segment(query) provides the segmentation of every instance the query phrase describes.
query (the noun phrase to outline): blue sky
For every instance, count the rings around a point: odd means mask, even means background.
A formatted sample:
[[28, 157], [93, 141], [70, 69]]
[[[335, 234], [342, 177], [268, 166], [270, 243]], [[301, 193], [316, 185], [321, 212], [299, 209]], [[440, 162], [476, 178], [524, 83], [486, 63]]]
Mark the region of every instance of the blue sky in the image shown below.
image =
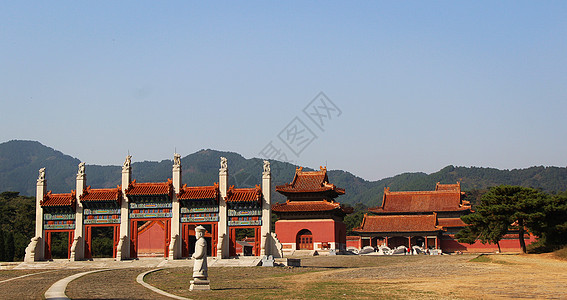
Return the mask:
[[[0, 10], [0, 142], [16, 139], [36, 140], [91, 164], [121, 164], [129, 150], [135, 161], [171, 159], [175, 149], [184, 156], [205, 148], [238, 152], [248, 158], [257, 156], [270, 143], [294, 163], [311, 167], [327, 164], [330, 169], [344, 169], [371, 181], [405, 172], [434, 172], [447, 165], [492, 167], [508, 169], [540, 165], [567, 166], [567, 1], [482, 1], [270, 2], [108, 1], [85, 2], [73, 1], [41, 2], [3, 1]], [[321, 91], [338, 108], [317, 127], [303, 111]], [[302, 123], [309, 133], [300, 150], [289, 146], [289, 128]]]

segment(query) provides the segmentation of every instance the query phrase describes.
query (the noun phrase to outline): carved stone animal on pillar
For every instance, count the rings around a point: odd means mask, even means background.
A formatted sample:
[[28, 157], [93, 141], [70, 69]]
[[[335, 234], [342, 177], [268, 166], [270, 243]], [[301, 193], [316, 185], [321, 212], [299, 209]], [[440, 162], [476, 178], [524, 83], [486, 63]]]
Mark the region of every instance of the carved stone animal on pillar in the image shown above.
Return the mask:
[[83, 178], [85, 174], [85, 164], [86, 163], [82, 162], [78, 165], [78, 169], [77, 178]]
[[263, 172], [266, 173], [270, 173], [271, 171], [270, 166], [270, 162], [266, 160], [264, 160], [263, 163]]
[[181, 155], [177, 153], [175, 153], [174, 156], [174, 165], [172, 166], [176, 167], [180, 167], [181, 165]]
[[40, 169], [39, 170], [38, 183], [40, 183], [41, 181], [41, 183], [45, 181], [45, 167]]
[[228, 169], [227, 162], [227, 158], [223, 157], [221, 157], [220, 167], [219, 171], [224, 172], [226, 172]]
[[210, 283], [208, 279], [207, 251], [207, 243], [204, 237], [204, 234], [206, 230], [203, 226], [198, 226], [195, 228], [196, 238], [195, 247], [195, 251], [192, 257], [194, 259], [193, 274], [193, 279], [190, 286], [190, 291], [197, 290], [210, 290]]
[[130, 168], [131, 164], [131, 157], [132, 157], [131, 155], [127, 155], [125, 161], [123, 165], [123, 170], [128, 169]]

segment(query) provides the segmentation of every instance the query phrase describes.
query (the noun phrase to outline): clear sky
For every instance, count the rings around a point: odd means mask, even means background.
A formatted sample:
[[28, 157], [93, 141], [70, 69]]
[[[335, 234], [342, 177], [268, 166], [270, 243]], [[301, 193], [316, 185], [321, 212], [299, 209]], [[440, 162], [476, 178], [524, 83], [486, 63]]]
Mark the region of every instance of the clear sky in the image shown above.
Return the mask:
[[[491, 167], [510, 169], [540, 165], [567, 166], [567, 1], [387, 1], [310, 2], [233, 1], [209, 3], [182, 1], [3, 1], [0, 5], [0, 142], [16, 139], [35, 140], [91, 164], [121, 164], [129, 150], [135, 161], [172, 159], [175, 149], [183, 156], [208, 148], [238, 152], [247, 158], [260, 157], [268, 144], [297, 164], [313, 167], [327, 164], [330, 169], [344, 169], [371, 181], [405, 172], [434, 172], [447, 165]], [[311, 102], [321, 91], [326, 98]]]

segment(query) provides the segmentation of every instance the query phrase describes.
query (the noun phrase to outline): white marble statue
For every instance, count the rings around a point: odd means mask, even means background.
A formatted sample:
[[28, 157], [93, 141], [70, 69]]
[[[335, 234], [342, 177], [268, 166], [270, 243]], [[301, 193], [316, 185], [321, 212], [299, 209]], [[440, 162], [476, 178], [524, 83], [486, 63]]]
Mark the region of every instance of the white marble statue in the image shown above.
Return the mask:
[[221, 157], [221, 161], [220, 164], [221, 168], [219, 169], [223, 170], [227, 170], [228, 169], [227, 164], [227, 158], [223, 157]]
[[195, 252], [193, 253], [192, 258], [194, 260], [193, 271], [193, 279], [191, 282], [190, 290], [210, 290], [208, 276], [207, 253], [207, 243], [204, 236], [206, 230], [202, 225], [195, 227], [196, 237], [195, 248]]
[[266, 160], [264, 160], [263, 163], [263, 167], [264, 171], [262, 172], [266, 173], [270, 173], [271, 171], [270, 166], [270, 162]]

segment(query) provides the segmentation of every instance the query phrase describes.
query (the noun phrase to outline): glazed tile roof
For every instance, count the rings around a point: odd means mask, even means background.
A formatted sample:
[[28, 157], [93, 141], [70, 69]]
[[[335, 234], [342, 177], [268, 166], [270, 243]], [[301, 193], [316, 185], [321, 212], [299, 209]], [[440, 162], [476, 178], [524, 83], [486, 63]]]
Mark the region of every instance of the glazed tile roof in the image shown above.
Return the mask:
[[399, 192], [390, 192], [389, 188], [385, 188], [381, 207], [369, 208], [369, 211], [377, 213], [397, 213], [432, 212], [455, 211], [463, 211], [471, 209], [470, 202], [461, 200], [462, 193], [461, 193], [460, 189], [444, 189], [433, 191], [421, 191]]
[[87, 201], [115, 201], [120, 202], [122, 198], [121, 186], [117, 186], [117, 188], [101, 189], [93, 189], [89, 186], [84, 190], [82, 195], [79, 196], [79, 198], [82, 202]]
[[50, 190], [46, 195], [45, 193], [43, 200], [39, 203], [43, 207], [68, 206], [74, 206], [76, 201], [76, 194], [74, 190], [70, 193], [53, 194]]
[[443, 226], [444, 228], [451, 227], [464, 227], [468, 225], [459, 218], [438, 218], [438, 222], [439, 226]]
[[217, 182], [212, 186], [205, 186], [187, 187], [187, 185], [183, 186], [177, 196], [179, 200], [189, 200], [212, 199], [218, 199], [219, 195], [219, 186]]
[[126, 194], [135, 196], [156, 195], [172, 195], [173, 187], [172, 180], [169, 178], [167, 182], [149, 183], [137, 183], [135, 179], [131, 182], [126, 190]]
[[436, 214], [432, 214], [428, 215], [381, 215], [377, 216], [365, 215], [362, 223], [359, 228], [354, 229], [355, 232], [364, 233], [382, 233], [427, 232], [442, 231], [442, 226], [437, 226], [437, 218]]
[[262, 190], [257, 184], [255, 188], [235, 188], [232, 186], [228, 189], [227, 193], [226, 202], [235, 202], [256, 201], [260, 201], [262, 198]]
[[276, 186], [276, 191], [283, 193], [294, 193], [317, 192], [321, 192], [332, 191], [336, 196], [344, 194], [345, 190], [337, 187], [333, 184], [328, 183], [327, 169], [320, 166], [320, 171], [302, 171], [303, 168], [297, 168], [293, 181], [291, 183], [287, 183], [283, 185]]
[[460, 182], [458, 182], [455, 184], [442, 184], [438, 182], [437, 182], [435, 190], [438, 191], [456, 191], [461, 192], [461, 189]]
[[331, 202], [323, 200], [321, 201], [288, 201], [284, 203], [277, 203], [272, 205], [272, 211], [277, 212], [317, 212], [326, 211], [341, 210], [343, 209], [338, 202]]

